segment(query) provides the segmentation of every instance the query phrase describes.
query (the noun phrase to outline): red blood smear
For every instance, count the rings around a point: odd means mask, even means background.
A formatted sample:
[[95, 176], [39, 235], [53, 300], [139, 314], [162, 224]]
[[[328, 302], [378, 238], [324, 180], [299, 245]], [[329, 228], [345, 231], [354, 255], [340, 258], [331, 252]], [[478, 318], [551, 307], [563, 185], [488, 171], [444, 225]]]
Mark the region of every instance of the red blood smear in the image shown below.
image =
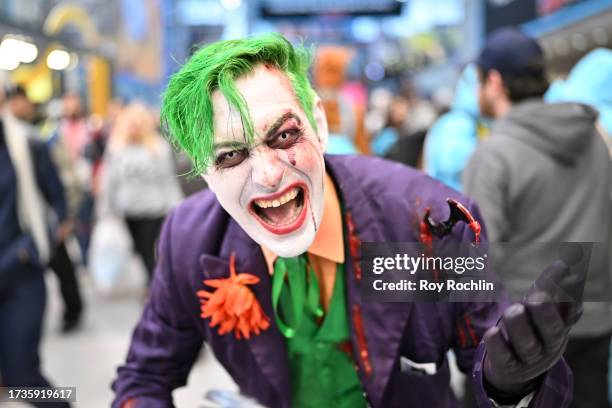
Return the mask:
[[471, 220], [473, 221], [468, 224], [469, 228], [473, 231], [475, 236], [474, 239], [474, 244], [477, 245], [480, 243], [480, 239], [481, 227], [478, 221], [477, 221], [473, 219]]
[[420, 241], [430, 249], [432, 244], [433, 238], [432, 234], [427, 223], [423, 219], [420, 223]]
[[313, 211], [311, 209], [311, 217], [313, 224], [315, 232], [316, 231], [318, 230], [316, 222]]
[[[433, 256], [433, 236], [429, 227], [429, 226], [425, 220], [429, 215], [429, 208], [427, 208], [426, 213], [424, 219], [420, 221], [419, 231], [420, 233], [420, 239], [421, 243], [425, 246], [425, 256]], [[438, 269], [433, 271], [434, 281], [438, 283], [439, 277], [439, 273]]]
[[457, 329], [458, 333], [458, 335], [461, 347], [466, 347], [466, 337], [462, 327], [458, 325]]
[[355, 329], [360, 358], [362, 363], [362, 366], [367, 376], [370, 376], [372, 372], [372, 368], [369, 356], [369, 353], [366, 339], [365, 334], [361, 312], [361, 309], [359, 305], [353, 305], [353, 324]]
[[471, 320], [467, 312], [464, 316], [464, 320], [471, 338], [473, 347], [478, 345], [478, 341], [475, 333], [471, 325]]
[[295, 154], [295, 152], [291, 150], [287, 150], [287, 155], [290, 163], [294, 166], [296, 165]]
[[359, 253], [360, 249], [361, 241], [357, 236], [355, 226], [352, 219], [351, 213], [347, 211], [346, 216], [346, 222], [348, 231], [349, 245], [350, 254], [353, 259], [353, 264], [356, 280], [360, 282], [362, 275], [361, 267], [359, 261]]
[[473, 231], [475, 236], [474, 239], [474, 244], [477, 245], [480, 243], [480, 239], [481, 227], [478, 221], [476, 221], [472, 214], [467, 210], [464, 206], [457, 202], [455, 202], [460, 210], [463, 212], [468, 219], [468, 227]]

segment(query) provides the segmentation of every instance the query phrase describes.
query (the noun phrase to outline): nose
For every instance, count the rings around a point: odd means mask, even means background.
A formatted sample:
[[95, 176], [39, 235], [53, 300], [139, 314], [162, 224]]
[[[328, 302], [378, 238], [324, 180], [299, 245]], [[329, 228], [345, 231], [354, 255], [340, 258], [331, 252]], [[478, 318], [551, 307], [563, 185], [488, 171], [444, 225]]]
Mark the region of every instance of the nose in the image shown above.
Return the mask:
[[284, 165], [274, 150], [264, 147], [257, 149], [252, 153], [252, 179], [255, 184], [259, 185], [267, 190], [275, 190], [281, 183], [284, 170]]

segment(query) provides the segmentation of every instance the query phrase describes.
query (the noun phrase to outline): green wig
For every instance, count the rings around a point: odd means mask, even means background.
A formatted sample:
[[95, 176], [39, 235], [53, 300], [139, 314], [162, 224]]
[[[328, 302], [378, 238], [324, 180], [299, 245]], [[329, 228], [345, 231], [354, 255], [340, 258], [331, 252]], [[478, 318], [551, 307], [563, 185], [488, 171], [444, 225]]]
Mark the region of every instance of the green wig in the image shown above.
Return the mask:
[[183, 149], [191, 159], [194, 165], [193, 174], [203, 173], [214, 160], [214, 135], [212, 93], [218, 89], [225, 96], [231, 107], [237, 110], [240, 116], [245, 134], [245, 139], [252, 141], [254, 134], [254, 127], [247, 103], [234, 84], [237, 79], [253, 71], [257, 65], [263, 63], [273, 65], [287, 75], [298, 101], [313, 129], [317, 130], [313, 112], [313, 106], [315, 94], [308, 79], [308, 70], [311, 60], [309, 52], [303, 46], [295, 47], [280, 34], [269, 33], [243, 39], [223, 41], [213, 43], [198, 50], [180, 70], [171, 77], [163, 99], [161, 111], [162, 128], [174, 145]]

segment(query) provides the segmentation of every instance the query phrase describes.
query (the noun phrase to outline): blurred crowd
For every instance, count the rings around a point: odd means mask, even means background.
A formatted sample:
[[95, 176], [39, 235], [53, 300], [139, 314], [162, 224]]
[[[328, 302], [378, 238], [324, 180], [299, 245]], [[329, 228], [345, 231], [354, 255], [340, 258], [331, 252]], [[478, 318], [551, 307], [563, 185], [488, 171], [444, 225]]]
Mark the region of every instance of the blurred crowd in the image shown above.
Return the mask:
[[[409, 80], [370, 89], [358, 78], [351, 78], [347, 73], [353, 55], [345, 47], [327, 46], [318, 48], [311, 77], [325, 107], [330, 134], [328, 154], [371, 154], [415, 167], [475, 199], [482, 211], [491, 242], [547, 241], [611, 242], [612, 222], [610, 153], [612, 128], [612, 49], [596, 49], [582, 58], [566, 77], [550, 83], [539, 44], [516, 30], [502, 30], [491, 35], [478, 60], [464, 67], [451, 100], [418, 94]], [[11, 86], [1, 95], [0, 157], [0, 218], [0, 383], [9, 386], [45, 386], [50, 384], [41, 372], [38, 354], [46, 297], [43, 272], [48, 269], [57, 277], [64, 306], [62, 333], [78, 330], [88, 304], [79, 286], [83, 275], [90, 275], [101, 292], [111, 291], [134, 253], [141, 258], [149, 282], [155, 267], [155, 244], [166, 214], [182, 199], [206, 187], [201, 178], [190, 174], [190, 163], [161, 137], [158, 108], [133, 101], [112, 100], [104, 117], [87, 113], [80, 95], [69, 93], [42, 106], [34, 105], [23, 88]], [[608, 378], [612, 321], [610, 303], [586, 304], [582, 324], [577, 325], [565, 355], [574, 372], [576, 407], [608, 407]], [[499, 273], [512, 294], [524, 293], [535, 277], [516, 274], [517, 261], [507, 257]], [[609, 290], [612, 264], [607, 256], [589, 279], [586, 293]]]

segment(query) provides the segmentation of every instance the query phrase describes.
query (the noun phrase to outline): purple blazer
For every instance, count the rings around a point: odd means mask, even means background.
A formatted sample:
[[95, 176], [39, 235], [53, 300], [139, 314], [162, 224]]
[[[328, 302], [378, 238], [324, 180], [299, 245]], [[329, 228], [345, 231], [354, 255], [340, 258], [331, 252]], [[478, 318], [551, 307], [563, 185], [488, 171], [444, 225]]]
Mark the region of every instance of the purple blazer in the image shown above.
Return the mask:
[[[250, 273], [260, 277], [260, 283], [251, 287], [267, 315], [272, 318], [271, 281], [261, 249], [219, 205], [213, 193], [205, 191], [188, 199], [169, 215], [160, 238], [158, 263], [151, 286], [151, 295], [133, 335], [126, 363], [118, 369], [118, 377], [112, 386], [117, 395], [112, 407], [120, 407], [131, 398], [137, 407], [172, 407], [172, 390], [185, 384], [189, 372], [204, 342], [210, 346], [216, 357], [239, 386], [242, 393], [269, 407], [291, 407], [291, 387], [285, 341], [271, 318], [271, 328], [248, 340], [236, 340], [232, 334], [220, 336], [200, 314], [200, 302], [195, 293], [203, 288], [203, 279], [229, 277], [229, 255], [235, 250], [237, 271]], [[479, 407], [493, 407], [482, 385], [482, 364], [485, 351], [480, 340], [487, 328], [494, 326], [507, 303], [373, 303], [362, 301], [354, 270], [355, 261], [347, 248], [346, 279], [348, 311], [360, 308], [371, 367], [369, 376], [358, 355], [359, 339], [351, 318], [351, 337], [361, 383], [369, 404], [374, 407], [459, 407], [449, 384], [450, 377], [446, 353], [450, 348], [455, 351], [460, 369], [472, 373]], [[463, 203], [480, 220], [478, 210], [472, 201], [416, 170], [388, 161], [360, 156], [326, 156], [327, 169], [335, 182], [341, 199], [350, 213], [359, 240], [370, 242], [414, 242], [418, 240], [418, 223], [428, 207], [443, 220], [448, 216], [447, 198], [452, 197]], [[530, 406], [558, 408], [567, 406], [571, 399], [572, 376], [567, 366], [561, 359], [544, 377]], [[440, 369], [433, 375], [421, 375], [402, 372], [399, 361], [402, 356], [418, 362], [438, 362]], [[450, 239], [472, 241], [472, 232], [462, 223], [454, 229]]]

